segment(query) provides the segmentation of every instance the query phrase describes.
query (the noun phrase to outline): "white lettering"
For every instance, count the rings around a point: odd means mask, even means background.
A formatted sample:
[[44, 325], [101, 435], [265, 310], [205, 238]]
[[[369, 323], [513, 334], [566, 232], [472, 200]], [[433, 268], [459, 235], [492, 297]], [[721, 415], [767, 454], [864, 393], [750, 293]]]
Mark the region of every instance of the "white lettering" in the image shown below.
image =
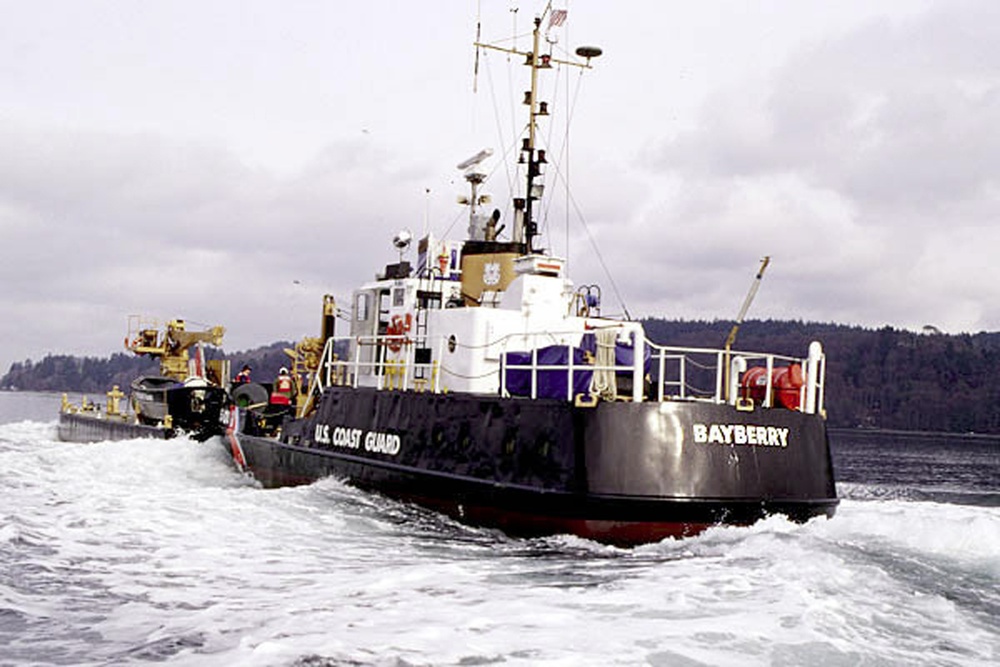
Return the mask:
[[340, 426], [333, 428], [332, 435], [329, 430], [329, 425], [324, 425], [324, 438], [322, 441], [317, 436], [317, 442], [321, 442], [339, 447], [354, 449], [358, 448], [360, 444], [360, 438], [362, 431], [359, 429], [350, 429]]
[[397, 455], [401, 449], [401, 437], [395, 434], [374, 431], [366, 432], [361, 429], [354, 429], [341, 426], [332, 427], [328, 424], [316, 424], [314, 432], [314, 442], [320, 444], [349, 449], [359, 449], [363, 446], [366, 452], [380, 453], [392, 456]]
[[692, 440], [698, 444], [745, 445], [788, 448], [789, 427], [780, 427], [738, 424], [692, 423]]
[[401, 440], [398, 435], [381, 432], [370, 432], [366, 434], [364, 446], [366, 451], [385, 454], [393, 456], [399, 453], [401, 446]]

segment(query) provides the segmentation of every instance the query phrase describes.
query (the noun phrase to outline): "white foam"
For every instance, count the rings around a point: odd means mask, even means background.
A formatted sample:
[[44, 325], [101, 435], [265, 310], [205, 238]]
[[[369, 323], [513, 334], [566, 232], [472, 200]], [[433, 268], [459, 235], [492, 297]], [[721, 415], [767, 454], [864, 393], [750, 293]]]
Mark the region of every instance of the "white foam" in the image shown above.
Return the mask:
[[944, 504], [928, 502], [916, 503], [901, 501], [863, 502], [843, 500], [836, 520], [825, 523], [819, 531], [830, 538], [860, 542], [877, 542], [909, 552], [931, 555], [974, 567], [985, 567], [1000, 575], [1000, 508]]
[[76, 445], [53, 442], [32, 426], [14, 426], [28, 442], [14, 441], [0, 429], [0, 561], [13, 576], [0, 574], [0, 603], [26, 621], [8, 640], [5, 659], [17, 664], [54, 661], [59, 652], [88, 656], [93, 663], [165, 660], [177, 665], [287, 665], [314, 655], [334, 663], [562, 665], [661, 664], [762, 665], [779, 664], [991, 664], [1000, 652], [998, 526], [996, 509], [891, 500], [844, 500], [834, 520], [816, 519], [802, 526], [775, 516], [748, 528], [714, 528], [697, 537], [621, 550], [566, 536], [524, 541], [473, 528], [327, 480], [309, 486], [266, 490], [237, 473], [218, 442], [139, 440]]

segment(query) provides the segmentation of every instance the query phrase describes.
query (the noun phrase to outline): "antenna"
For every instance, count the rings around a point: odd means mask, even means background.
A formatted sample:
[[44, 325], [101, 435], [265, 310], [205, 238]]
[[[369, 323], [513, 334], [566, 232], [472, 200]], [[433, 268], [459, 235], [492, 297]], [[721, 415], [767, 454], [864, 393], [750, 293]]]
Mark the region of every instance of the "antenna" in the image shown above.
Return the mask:
[[585, 58], [588, 68], [592, 58], [599, 57], [603, 52], [601, 48], [593, 46], [581, 46], [576, 49], [575, 53], [579, 56]]
[[539, 234], [535, 214], [535, 203], [542, 198], [543, 190], [542, 178], [546, 160], [544, 149], [538, 148], [536, 140], [537, 118], [549, 115], [547, 102], [538, 99], [539, 90], [538, 75], [540, 70], [550, 70], [555, 64], [591, 69], [591, 59], [602, 55], [602, 50], [595, 46], [582, 46], [576, 50], [576, 55], [586, 61], [566, 60], [541, 52], [540, 45], [543, 17], [548, 16], [548, 27], [558, 27], [566, 20], [565, 10], [553, 10], [550, 2], [541, 16], [535, 16], [531, 51], [520, 51], [514, 43], [513, 49], [477, 41], [475, 47], [488, 49], [525, 57], [525, 64], [531, 67], [530, 89], [525, 92], [524, 104], [528, 107], [527, 137], [522, 138], [521, 154], [518, 163], [527, 165], [524, 197], [514, 198], [514, 226], [512, 236], [514, 242], [522, 245], [524, 254], [534, 253], [532, 239]]
[[479, 164], [493, 154], [493, 150], [490, 148], [484, 148], [474, 155], [459, 163], [456, 168], [460, 170], [464, 170], [469, 169]]
[[422, 236], [426, 237], [429, 231], [430, 202], [431, 200], [431, 188], [427, 187], [425, 189], [425, 208], [423, 226], [423, 232]]
[[469, 206], [469, 239], [484, 240], [486, 233], [485, 220], [481, 220], [477, 213], [477, 207], [481, 204], [488, 204], [492, 198], [487, 194], [479, 194], [478, 188], [486, 179], [486, 174], [476, 169], [477, 166], [493, 154], [493, 149], [485, 148], [455, 166], [459, 169], [465, 171], [464, 178], [469, 183], [471, 191], [469, 196], [460, 195], [457, 203]]

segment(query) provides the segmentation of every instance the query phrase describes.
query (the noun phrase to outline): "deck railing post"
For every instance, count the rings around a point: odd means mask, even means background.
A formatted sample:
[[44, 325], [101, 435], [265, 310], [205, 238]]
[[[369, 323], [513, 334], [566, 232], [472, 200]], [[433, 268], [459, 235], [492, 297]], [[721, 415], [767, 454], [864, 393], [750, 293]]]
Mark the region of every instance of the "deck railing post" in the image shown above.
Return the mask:
[[687, 355], [682, 353], [679, 357], [679, 394], [682, 399], [686, 398], [686, 391], [687, 383], [686, 379], [687, 361]]
[[729, 404], [736, 405], [739, 397], [740, 375], [746, 371], [747, 365], [746, 359], [742, 355], [737, 355], [732, 358], [731, 363], [730, 383], [729, 392]]
[[413, 346], [412, 342], [408, 340], [404, 340], [402, 350], [402, 366], [401, 390], [406, 391], [410, 389], [410, 380], [413, 373], [412, 363], [414, 363], [413, 350]]
[[666, 366], [666, 359], [665, 350], [661, 348], [658, 351], [658, 388], [657, 401], [662, 402], [664, 398], [664, 389], [666, 377], [665, 378]]
[[810, 345], [806, 365], [806, 389], [805, 412], [812, 414], [816, 412], [819, 407], [817, 402], [818, 394], [821, 398], [821, 391], [819, 386], [821, 382], [820, 376], [821, 362], [823, 355], [821, 344], [817, 341], [813, 341]]
[[644, 367], [645, 337], [641, 329], [633, 333], [633, 362], [632, 377], [633, 381], [632, 394], [632, 400], [637, 403], [641, 402], [643, 398], [644, 378]]
[[507, 394], [506, 387], [506, 351], [502, 350], [500, 354], [500, 362], [499, 367], [500, 379], [500, 396], [505, 398]]
[[726, 353], [721, 350], [717, 352], [716, 367], [716, 386], [714, 400], [716, 402], [722, 402], [724, 377], [725, 373], [725, 361]]
[[774, 359], [773, 355], [767, 355], [766, 360], [766, 375], [767, 381], [765, 389], [764, 407], [773, 407], [773, 392], [772, 387], [773, 385]]
[[358, 387], [360, 371], [360, 362], [362, 342], [361, 336], [355, 339], [355, 353], [352, 361], [353, 367], [353, 378], [352, 387], [357, 388]]
[[537, 399], [537, 348], [533, 346], [531, 357], [531, 399]]
[[567, 400], [571, 402], [573, 401], [573, 388], [574, 390], [573, 376], [574, 364], [573, 347], [569, 344], [567, 345], [568, 359], [568, 367], [567, 390]]

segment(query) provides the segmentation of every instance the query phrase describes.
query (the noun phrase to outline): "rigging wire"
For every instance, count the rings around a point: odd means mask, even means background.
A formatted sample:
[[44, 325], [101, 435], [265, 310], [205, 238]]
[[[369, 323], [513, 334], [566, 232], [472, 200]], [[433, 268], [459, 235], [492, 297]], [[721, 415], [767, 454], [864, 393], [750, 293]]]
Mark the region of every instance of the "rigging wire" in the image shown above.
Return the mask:
[[[541, 225], [545, 234], [549, 237], [551, 242], [550, 227], [548, 224], [548, 216], [555, 199], [550, 196], [545, 203], [544, 209], [541, 213], [542, 218]], [[553, 121], [548, 123], [548, 137], [546, 141], [546, 147], [549, 148], [555, 143], [552, 139], [555, 129]], [[554, 113], [554, 109], [557, 105], [556, 101], [556, 96], [554, 93], [548, 98], [550, 114]], [[553, 91], [557, 90], [563, 67], [558, 66], [555, 80], [552, 86]], [[565, 148], [565, 142], [561, 149], [560, 157]]]
[[477, 93], [478, 74], [479, 68], [480, 48], [478, 45], [481, 41], [481, 0], [477, 0], [476, 21], [476, 36], [475, 43], [477, 44], [475, 52], [473, 86], [473, 94]]
[[[569, 186], [569, 172], [570, 130], [579, 98], [584, 73], [582, 69], [571, 94], [570, 76], [565, 77], [566, 97], [569, 108], [565, 116], [563, 138], [557, 159], [550, 162], [558, 180], [563, 184], [567, 206], [565, 212], [565, 249], [567, 264], [569, 264], [570, 234], [570, 206], [578, 218], [601, 267], [611, 285], [612, 290], [628, 320], [632, 318], [621, 292], [576, 200]], [[506, 55], [508, 98], [511, 107], [510, 112], [512, 142], [505, 141], [502, 121], [499, 112], [499, 103], [488, 52], [484, 51], [482, 55], [490, 95], [493, 105], [499, 144], [504, 147], [500, 163], [508, 166], [505, 170], [509, 192], [508, 208], [516, 194], [515, 184], [520, 184], [520, 168], [514, 160], [513, 174], [507, 158], [511, 151], [516, 150], [521, 133], [517, 128], [513, 74], [510, 53]], [[551, 229], [548, 224], [548, 215], [553, 204], [553, 198], [549, 197], [541, 214], [540, 224], [551, 241]], [[516, 51], [518, 35], [517, 30], [517, 8], [511, 5], [509, 9], [512, 19], [512, 32], [511, 41]], [[547, 145], [553, 145], [554, 123], [549, 123]], [[552, 87], [554, 91], [558, 89], [562, 71], [561, 65]], [[449, 232], [462, 215], [458, 214], [448, 227]], [[477, 46], [476, 71], [478, 75], [479, 59], [479, 48]], [[568, 56], [568, 52], [560, 46], [555, 46], [559, 51]], [[477, 43], [480, 36], [477, 15]], [[546, 12], [551, 8], [551, 1], [546, 5]], [[559, 167], [566, 164], [565, 172]], [[568, 30], [564, 36], [568, 42]]]
[[[572, 205], [575, 212], [578, 217], [599, 262], [612, 287], [612, 289], [622, 308], [627, 319], [631, 320], [632, 318], [610, 270], [601, 253], [599, 246], [591, 232], [581, 209], [568, 187], [567, 183], [567, 201]], [[566, 182], [561, 171], [556, 167], [556, 174], [565, 184]]]
[[[518, 137], [517, 124], [516, 99], [511, 62], [510, 55], [508, 52], [506, 59], [508, 64], [507, 69], [507, 79], [508, 83], [507, 98], [510, 108], [511, 137]], [[517, 51], [517, 22], [518, 8], [514, 7], [511, 11], [512, 17], [512, 34], [511, 38], [514, 51]], [[519, 178], [518, 169], [515, 165], [515, 171], [514, 175], [515, 181]], [[513, 188], [511, 191], [511, 197], [515, 196]]]
[[[565, 156], [566, 177], [565, 182], [565, 199], [569, 200], [570, 162], [570, 131], [571, 113], [575, 105], [574, 101], [564, 119], [563, 150], [560, 151], [559, 161], [563, 164], [563, 156]], [[570, 256], [570, 233], [569, 229], [570, 225], [569, 209], [568, 205], [565, 209], [565, 220], [564, 225], [566, 264], [567, 270], [571, 267]], [[569, 75], [565, 78], [566, 92], [565, 97], [567, 101], [578, 98], [580, 85], [582, 81], [583, 70], [580, 70], [577, 82], [577, 89], [571, 99], [570, 92]], [[564, 30], [565, 43], [569, 43], [570, 39], [569, 25]], [[566, 0], [566, 11], [570, 11], [570, 1]]]
[[466, 211], [462, 209], [454, 216], [448, 226], [445, 230], [442, 235], [443, 238], [447, 238], [451, 232], [457, 222], [462, 218], [467, 215]]
[[510, 200], [514, 197], [516, 176], [511, 170], [511, 163], [506, 158], [511, 149], [516, 143], [517, 132], [514, 133], [514, 139], [512, 143], [508, 144], [504, 137], [503, 127], [499, 111], [499, 103], [496, 94], [492, 76], [492, 70], [490, 66], [489, 54], [485, 53], [486, 59], [485, 59], [487, 78], [491, 97], [493, 104], [498, 140], [500, 146], [506, 146], [503, 152], [502, 158], [500, 162], [506, 167], [505, 171], [508, 189], [511, 195], [508, 199], [507, 206], [511, 206]]

